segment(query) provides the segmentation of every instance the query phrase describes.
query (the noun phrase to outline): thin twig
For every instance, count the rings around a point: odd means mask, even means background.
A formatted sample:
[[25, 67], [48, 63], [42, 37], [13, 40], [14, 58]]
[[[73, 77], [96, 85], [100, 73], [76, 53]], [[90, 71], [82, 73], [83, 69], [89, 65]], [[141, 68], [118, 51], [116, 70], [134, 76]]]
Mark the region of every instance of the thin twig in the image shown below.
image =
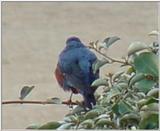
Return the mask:
[[[10, 101], [3, 101], [2, 104], [58, 104], [56, 103], [55, 103], [47, 101], [41, 101], [35, 100], [31, 101], [21, 100], [12, 100]], [[69, 105], [70, 104], [74, 105], [78, 105], [77, 102], [73, 102], [69, 103], [68, 101], [62, 101], [64, 102], [60, 103], [61, 104]]]
[[112, 63], [116, 62], [119, 63], [127, 65], [131, 65], [126, 61], [118, 60], [119, 59], [112, 58], [102, 53], [102, 52], [91, 46], [88, 46], [89, 48], [94, 50], [104, 57], [110, 60], [111, 60]]

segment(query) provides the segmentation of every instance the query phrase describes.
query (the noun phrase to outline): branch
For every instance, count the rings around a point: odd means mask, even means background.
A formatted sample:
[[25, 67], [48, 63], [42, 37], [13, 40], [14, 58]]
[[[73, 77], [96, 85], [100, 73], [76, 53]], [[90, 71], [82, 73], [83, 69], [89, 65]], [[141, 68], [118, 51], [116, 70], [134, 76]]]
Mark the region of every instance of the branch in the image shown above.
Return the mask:
[[127, 65], [131, 65], [126, 61], [124, 61], [112, 58], [104, 54], [97, 49], [91, 46], [88, 46], [89, 48], [94, 50], [104, 57], [110, 60], [111, 60], [112, 63], [116, 62], [119, 63]]
[[[32, 101], [18, 100], [12, 100], [10, 101], [3, 101], [2, 104], [58, 104], [56, 103], [51, 102], [47, 101], [37, 101], [39, 100], [35, 101], [37, 100]], [[78, 103], [77, 102], [63, 101], [61, 101], [63, 102], [59, 104], [72, 105], [78, 105]]]

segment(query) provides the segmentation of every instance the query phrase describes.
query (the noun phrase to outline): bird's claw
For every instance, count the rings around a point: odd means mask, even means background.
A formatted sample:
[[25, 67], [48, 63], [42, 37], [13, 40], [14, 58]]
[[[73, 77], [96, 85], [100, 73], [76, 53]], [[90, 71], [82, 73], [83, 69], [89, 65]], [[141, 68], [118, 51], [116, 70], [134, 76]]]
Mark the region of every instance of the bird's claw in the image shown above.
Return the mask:
[[69, 108], [73, 108], [72, 102], [73, 103], [71, 99], [68, 100], [63, 102], [65, 103], [65, 104], [69, 106]]

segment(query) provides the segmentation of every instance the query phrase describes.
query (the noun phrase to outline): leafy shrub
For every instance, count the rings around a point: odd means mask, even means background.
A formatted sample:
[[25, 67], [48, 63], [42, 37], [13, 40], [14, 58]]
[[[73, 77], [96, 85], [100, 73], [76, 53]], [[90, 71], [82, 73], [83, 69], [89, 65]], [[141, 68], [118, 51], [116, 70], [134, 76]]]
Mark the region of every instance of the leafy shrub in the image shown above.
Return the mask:
[[[159, 121], [158, 100], [159, 96], [158, 81], [159, 76], [158, 67], [158, 50], [159, 46], [157, 41], [149, 45], [141, 42], [135, 42], [131, 43], [128, 49], [128, 56], [121, 60], [117, 60], [105, 55], [103, 49], [108, 48], [120, 38], [117, 37], [107, 37], [102, 43], [98, 42], [90, 42], [89, 48], [93, 49], [104, 57], [102, 60], [97, 60], [93, 67], [94, 73], [100, 68], [105, 65], [110, 64], [117, 62], [121, 64], [119, 71], [114, 74], [108, 73], [105, 78], [100, 78], [96, 80], [92, 83], [92, 88], [103, 87], [103, 91], [101, 94], [95, 93], [97, 103], [92, 110], [85, 111], [84, 108], [78, 105], [73, 108], [72, 112], [66, 115], [62, 121], [56, 122], [50, 122], [40, 125], [32, 125], [27, 128], [30, 129], [90, 129], [158, 129]], [[125, 67], [124, 71], [121, 67]], [[156, 32], [152, 32], [151, 35], [152, 35]]]

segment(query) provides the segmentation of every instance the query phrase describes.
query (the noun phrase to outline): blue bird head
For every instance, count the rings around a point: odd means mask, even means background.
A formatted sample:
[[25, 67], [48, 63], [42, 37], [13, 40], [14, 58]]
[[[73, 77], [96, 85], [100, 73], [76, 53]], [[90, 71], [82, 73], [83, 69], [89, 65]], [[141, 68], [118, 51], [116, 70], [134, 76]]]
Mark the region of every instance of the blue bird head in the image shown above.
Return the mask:
[[68, 44], [73, 41], [77, 42], [81, 42], [79, 38], [75, 36], [71, 36], [73, 37], [70, 37], [67, 39], [66, 44]]
[[84, 47], [84, 46], [79, 38], [75, 36], [71, 36], [73, 37], [69, 37], [66, 42], [66, 44], [67, 48], [71, 48]]

